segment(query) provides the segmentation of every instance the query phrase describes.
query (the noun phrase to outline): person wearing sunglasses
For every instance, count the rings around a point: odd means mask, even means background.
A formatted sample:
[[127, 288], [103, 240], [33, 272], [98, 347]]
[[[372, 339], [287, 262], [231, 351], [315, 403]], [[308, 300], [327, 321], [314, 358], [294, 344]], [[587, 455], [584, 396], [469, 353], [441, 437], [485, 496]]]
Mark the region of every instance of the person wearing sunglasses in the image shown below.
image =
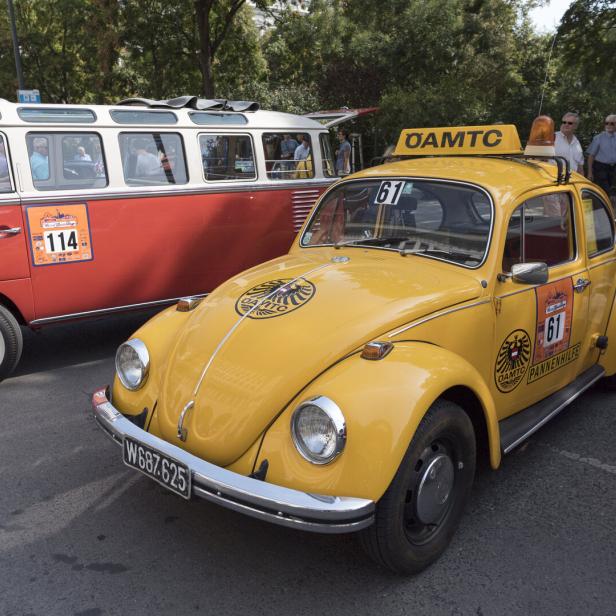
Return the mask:
[[582, 174], [584, 173], [583, 165], [584, 161], [584, 157], [582, 147], [579, 141], [575, 135], [579, 122], [579, 117], [577, 113], [573, 112], [568, 112], [563, 115], [560, 131], [555, 132], [555, 147], [556, 155], [564, 158], [569, 161], [571, 171], [576, 171]]
[[611, 114], [606, 117], [605, 124], [605, 130], [595, 136], [588, 150], [588, 177], [602, 188], [609, 194], [611, 186], [613, 186], [616, 174], [616, 114]]

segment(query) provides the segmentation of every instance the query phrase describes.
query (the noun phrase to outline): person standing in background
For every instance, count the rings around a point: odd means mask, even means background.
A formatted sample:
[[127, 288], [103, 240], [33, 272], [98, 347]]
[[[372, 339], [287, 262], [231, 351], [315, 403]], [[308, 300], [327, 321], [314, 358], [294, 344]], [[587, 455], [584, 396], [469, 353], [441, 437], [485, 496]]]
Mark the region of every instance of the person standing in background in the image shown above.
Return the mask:
[[344, 129], [339, 129], [337, 135], [340, 145], [336, 152], [336, 174], [340, 176], [349, 174], [351, 170], [350, 167], [350, 163], [351, 145], [348, 139], [348, 132]]
[[588, 178], [596, 183], [609, 194], [610, 189], [614, 183], [616, 172], [616, 114], [611, 114], [606, 117], [605, 124], [605, 130], [595, 136], [588, 150]]
[[575, 134], [577, 128], [579, 123], [579, 117], [577, 113], [573, 112], [568, 112], [563, 115], [561, 125], [561, 129], [555, 133], [555, 147], [556, 155], [564, 158], [569, 161], [570, 169], [579, 173], [584, 174], [584, 170], [583, 166], [584, 160], [584, 154], [580, 143]]

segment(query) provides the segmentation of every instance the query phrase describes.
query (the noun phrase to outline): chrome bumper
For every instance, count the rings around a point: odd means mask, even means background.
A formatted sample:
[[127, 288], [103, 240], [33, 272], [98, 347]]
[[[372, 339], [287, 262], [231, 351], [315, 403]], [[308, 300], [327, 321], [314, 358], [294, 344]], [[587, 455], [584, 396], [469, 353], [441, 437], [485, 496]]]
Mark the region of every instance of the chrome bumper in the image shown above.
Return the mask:
[[235, 473], [207, 462], [139, 428], [119, 412], [108, 399], [105, 389], [100, 389], [93, 394], [92, 402], [94, 417], [99, 425], [117, 444], [122, 445], [124, 437], [128, 436], [183, 463], [190, 469], [192, 478], [192, 494], [241, 513], [277, 524], [308, 531], [323, 533], [343, 533], [356, 531], [371, 525], [374, 520], [374, 502], [366, 499], [311, 494], [272, 484]]

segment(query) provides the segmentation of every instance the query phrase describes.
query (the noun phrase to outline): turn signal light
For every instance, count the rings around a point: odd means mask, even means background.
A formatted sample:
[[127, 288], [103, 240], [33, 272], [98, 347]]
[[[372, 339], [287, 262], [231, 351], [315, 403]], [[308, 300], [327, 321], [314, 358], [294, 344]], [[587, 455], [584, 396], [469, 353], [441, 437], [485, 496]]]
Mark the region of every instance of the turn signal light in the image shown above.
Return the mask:
[[370, 342], [365, 345], [361, 354], [361, 358], [374, 361], [383, 359], [386, 356], [392, 351], [394, 345], [390, 342]]
[[535, 118], [532, 125], [529, 139], [524, 153], [528, 156], [540, 156], [551, 157], [555, 156], [555, 150], [554, 146], [555, 142], [554, 123], [552, 119], [548, 116], [543, 115]]

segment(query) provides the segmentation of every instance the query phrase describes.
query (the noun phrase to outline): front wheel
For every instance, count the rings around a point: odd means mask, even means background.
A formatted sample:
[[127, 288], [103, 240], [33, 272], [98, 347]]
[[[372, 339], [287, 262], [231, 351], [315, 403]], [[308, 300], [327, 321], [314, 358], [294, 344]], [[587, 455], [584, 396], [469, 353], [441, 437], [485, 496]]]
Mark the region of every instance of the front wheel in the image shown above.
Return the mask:
[[23, 342], [23, 338], [20, 326], [14, 316], [4, 307], [0, 305], [0, 381], [7, 377], [15, 368], [21, 356]]
[[378, 563], [398, 573], [417, 573], [436, 560], [447, 547], [458, 525], [471, 489], [475, 471], [476, 453], [475, 435], [471, 419], [458, 405], [446, 400], [437, 400], [430, 408], [418, 426], [400, 466], [390, 486], [377, 504], [374, 524], [360, 533], [361, 541], [368, 554]]

